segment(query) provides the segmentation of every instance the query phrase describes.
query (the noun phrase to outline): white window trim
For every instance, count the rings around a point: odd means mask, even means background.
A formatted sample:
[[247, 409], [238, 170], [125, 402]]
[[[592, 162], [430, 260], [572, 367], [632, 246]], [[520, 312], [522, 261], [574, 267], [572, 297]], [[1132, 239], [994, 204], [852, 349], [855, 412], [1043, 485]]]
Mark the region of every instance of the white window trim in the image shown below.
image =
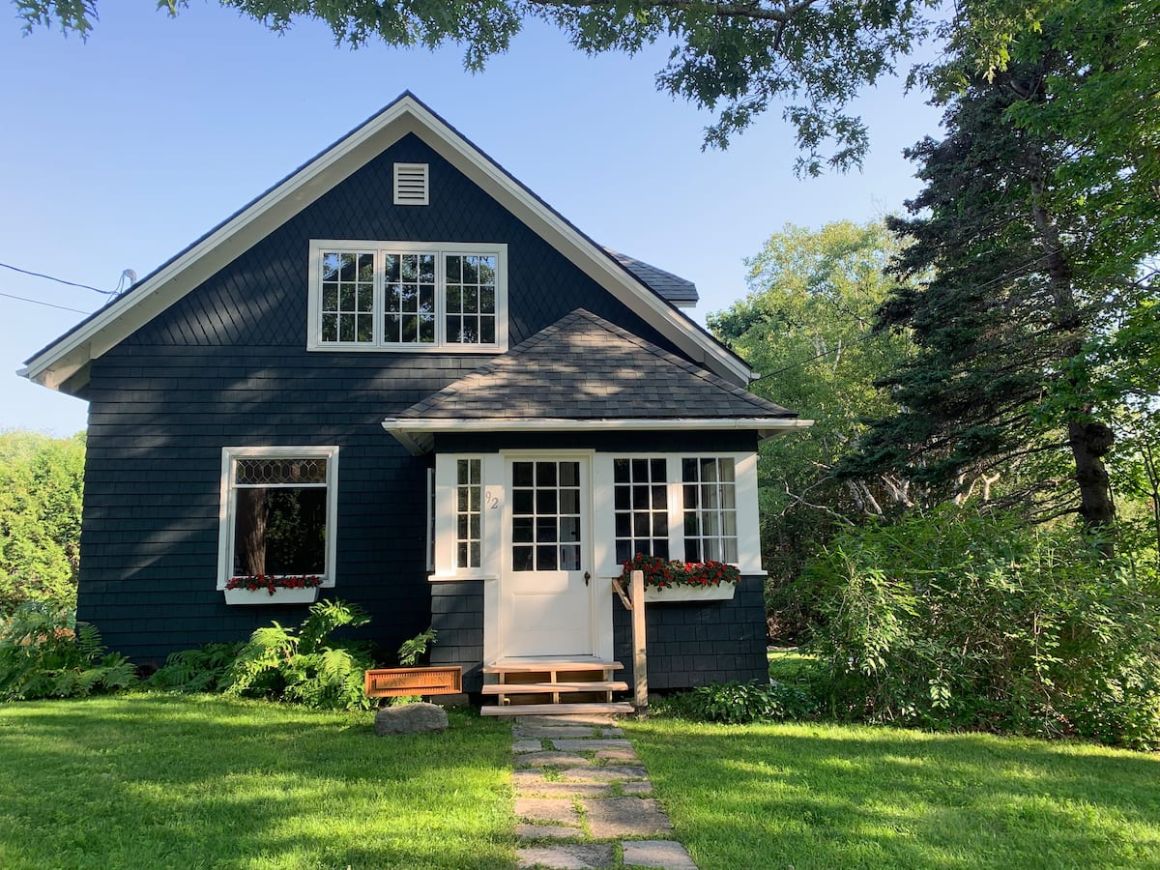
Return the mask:
[[336, 575], [338, 482], [339, 446], [285, 447], [223, 447], [222, 452], [220, 487], [217, 589], [223, 591], [232, 575], [233, 553], [233, 534], [236, 497], [234, 460], [241, 458], [271, 458], [302, 457], [327, 459], [326, 489], [327, 493], [326, 568], [321, 587], [334, 588]]
[[[508, 348], [507, 264], [507, 245], [492, 243], [413, 242], [358, 240], [310, 240], [309, 259], [307, 351], [468, 354], [493, 354], [506, 352]], [[323, 251], [346, 253], [373, 253], [375, 258], [374, 299], [374, 343], [338, 342], [321, 342], [321, 256]], [[431, 344], [384, 343], [383, 339], [384, 289], [385, 256], [389, 253], [412, 254], [434, 254], [436, 270], [435, 342]], [[469, 344], [449, 343], [445, 342], [446, 311], [445, 302], [444, 254], [490, 255], [497, 257], [496, 294], [496, 340], [494, 344]]]
[[667, 470], [670, 559], [684, 559], [684, 535], [682, 459], [729, 458], [734, 460], [737, 522], [738, 567], [742, 575], [762, 575], [757, 470], [757, 453], [753, 451], [740, 452], [728, 451], [602, 451], [597, 453], [594, 468], [596, 505], [593, 526], [595, 538], [595, 564], [600, 577], [614, 578], [620, 576], [621, 568], [615, 553], [614, 481], [613, 459], [665, 458]]
[[[436, 533], [434, 574], [430, 578], [432, 582], [452, 580], [492, 580], [498, 577], [499, 538], [502, 523], [497, 522], [500, 507], [503, 503], [503, 467], [499, 454], [457, 453], [437, 455], [435, 464], [436, 510], [435, 528]], [[457, 494], [457, 465], [459, 460], [480, 460], [482, 501], [480, 519], [481, 564], [476, 568], [461, 568], [457, 566], [456, 552]]]
[[436, 543], [435, 516], [436, 482], [435, 467], [426, 469], [426, 480], [427, 484], [426, 497], [426, 547], [425, 551], [426, 563], [426, 570], [432, 573], [435, 569], [435, 549]]

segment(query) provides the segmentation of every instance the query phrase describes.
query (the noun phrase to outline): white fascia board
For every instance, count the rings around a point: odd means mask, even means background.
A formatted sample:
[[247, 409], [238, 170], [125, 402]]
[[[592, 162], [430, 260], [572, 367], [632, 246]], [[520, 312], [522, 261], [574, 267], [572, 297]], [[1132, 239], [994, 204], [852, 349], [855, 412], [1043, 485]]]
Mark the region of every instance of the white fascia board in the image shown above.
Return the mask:
[[766, 418], [661, 418], [615, 419], [497, 418], [460, 419], [409, 419], [385, 418], [381, 425], [413, 455], [421, 455], [431, 450], [434, 442], [433, 434], [470, 431], [507, 432], [645, 431], [654, 430], [719, 431], [755, 431], [763, 438], [795, 430], [805, 429], [813, 425], [813, 420]]
[[616, 263], [614, 259], [506, 173], [500, 167], [410, 95], [406, 95], [287, 178], [134, 289], [107, 306], [81, 328], [69, 334], [29, 361], [22, 374], [31, 380], [55, 389], [92, 359], [99, 357], [363, 166], [407, 133], [414, 133], [510, 211], [523, 220], [569, 260], [681, 348], [721, 374], [731, 374], [745, 382], [753, 377], [750, 369]]

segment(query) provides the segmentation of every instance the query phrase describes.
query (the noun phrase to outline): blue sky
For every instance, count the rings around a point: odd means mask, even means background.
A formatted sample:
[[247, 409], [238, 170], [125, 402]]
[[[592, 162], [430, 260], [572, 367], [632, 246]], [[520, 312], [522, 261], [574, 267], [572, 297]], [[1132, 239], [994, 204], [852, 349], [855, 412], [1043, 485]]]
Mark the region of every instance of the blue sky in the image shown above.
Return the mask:
[[[0, 261], [112, 290], [125, 267], [144, 274], [408, 87], [594, 239], [696, 281], [703, 297], [696, 316], [724, 307], [745, 293], [743, 259], [757, 252], [765, 238], [788, 222], [814, 227], [838, 219], [868, 220], [896, 210], [918, 187], [900, 149], [937, 129], [938, 114], [894, 80], [865, 95], [859, 107], [870, 124], [873, 150], [862, 173], [795, 179], [793, 136], [775, 112], [764, 118], [724, 152], [700, 151], [701, 131], [711, 117], [654, 89], [653, 78], [668, 50], [660, 46], [637, 57], [584, 57], [546, 26], [531, 26], [480, 75], [464, 72], [459, 49], [401, 51], [376, 44], [356, 51], [335, 47], [327, 29], [303, 24], [281, 37], [212, 3], [194, 4], [174, 21], [142, 4], [106, 4], [89, 42], [43, 30], [22, 38], [14, 16], [0, 27], [0, 100], [8, 120], [0, 140]], [[81, 315], [0, 298], [0, 428], [29, 428], [65, 434], [84, 428], [86, 403], [29, 384], [13, 374], [23, 359], [72, 325]], [[0, 291], [92, 311], [102, 297], [0, 270]]]

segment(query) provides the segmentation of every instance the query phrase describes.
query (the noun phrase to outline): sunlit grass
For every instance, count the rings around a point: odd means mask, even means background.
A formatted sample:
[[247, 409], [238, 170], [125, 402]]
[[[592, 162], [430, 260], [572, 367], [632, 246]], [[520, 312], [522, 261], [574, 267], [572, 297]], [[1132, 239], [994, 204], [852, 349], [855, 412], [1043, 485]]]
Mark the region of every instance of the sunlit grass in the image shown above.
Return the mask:
[[661, 717], [625, 724], [649, 770], [658, 795], [670, 811], [676, 830], [700, 868], [807, 868], [904, 867], [963, 868], [1160, 867], [1160, 758], [1084, 744], [1056, 743], [981, 735], [938, 735], [898, 729], [812, 724], [717, 726]]
[[451, 728], [442, 735], [375, 737], [370, 714], [323, 713], [262, 703], [147, 695], [113, 699], [0, 705], [0, 868], [223, 868], [510, 867], [515, 860], [510, 785], [510, 728], [467, 712], [453, 712]]

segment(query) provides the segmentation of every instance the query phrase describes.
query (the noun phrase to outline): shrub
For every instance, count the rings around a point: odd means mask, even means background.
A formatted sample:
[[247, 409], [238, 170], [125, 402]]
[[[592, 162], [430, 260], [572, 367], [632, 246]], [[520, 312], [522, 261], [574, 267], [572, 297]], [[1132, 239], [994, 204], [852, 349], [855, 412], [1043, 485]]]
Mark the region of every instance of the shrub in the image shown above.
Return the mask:
[[149, 688], [186, 693], [218, 692], [223, 690], [226, 678], [244, 644], [238, 643], [212, 643], [197, 649], [186, 650], [170, 654], [164, 664], [145, 682]]
[[76, 622], [72, 611], [38, 602], [26, 602], [15, 609], [11, 616], [0, 621], [0, 701], [79, 697], [126, 688], [137, 679], [133, 665], [121, 655], [107, 652], [95, 627], [89, 624]]
[[1028, 529], [1013, 515], [986, 516], [948, 506], [924, 516], [844, 531], [805, 570], [803, 578], [822, 613], [811, 646], [828, 670], [830, 708], [840, 716], [916, 724], [926, 727], [998, 730], [1052, 737], [1075, 735], [1136, 747], [1160, 745], [1160, 645], [1155, 616], [1159, 601], [1156, 573], [1125, 556], [1109, 558], [1070, 524]]
[[241, 649], [226, 678], [225, 691], [228, 695], [265, 697], [326, 709], [370, 709], [371, 701], [364, 693], [364, 671], [373, 665], [366, 645], [330, 643], [330, 636], [335, 630], [347, 626], [361, 626], [369, 623], [369, 618], [359, 606], [335, 600], [323, 600], [311, 606], [307, 617], [299, 629], [285, 627], [277, 622], [254, 631], [250, 639]]
[[670, 698], [665, 706], [677, 713], [691, 718], [728, 724], [743, 724], [763, 720], [807, 719], [813, 712], [815, 706], [808, 694], [799, 688], [777, 683], [770, 684], [730, 682], [703, 686]]

